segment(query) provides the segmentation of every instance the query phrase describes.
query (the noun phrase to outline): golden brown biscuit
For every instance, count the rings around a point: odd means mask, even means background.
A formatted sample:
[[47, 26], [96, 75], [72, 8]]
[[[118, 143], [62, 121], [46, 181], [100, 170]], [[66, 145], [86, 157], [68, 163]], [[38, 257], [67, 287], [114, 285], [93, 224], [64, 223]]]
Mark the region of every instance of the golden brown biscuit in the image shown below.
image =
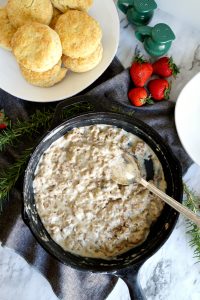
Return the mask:
[[14, 35], [12, 39], [12, 49], [15, 56], [18, 62], [26, 68], [36, 72], [44, 72], [51, 69], [60, 59], [62, 54], [62, 49], [60, 40], [58, 34], [52, 29], [49, 26], [33, 22], [35, 23], [28, 23], [19, 28]]
[[92, 6], [93, 0], [51, 0], [54, 6], [64, 13], [65, 12], [66, 12], [68, 8], [75, 9], [79, 10], [88, 11], [88, 9]]
[[94, 68], [99, 64], [102, 58], [103, 50], [102, 44], [100, 44], [92, 55], [89, 56], [85, 58], [81, 58], [75, 59], [63, 55], [62, 59], [64, 66], [74, 72], [79, 72], [77, 73], [86, 72], [93, 69]]
[[21, 71], [24, 77], [30, 84], [41, 87], [50, 87], [61, 81], [65, 76], [67, 72], [67, 69], [65, 68], [61, 68], [61, 59], [53, 68], [45, 72], [36, 72], [29, 70], [25, 68], [21, 65], [20, 66]]
[[12, 25], [17, 28], [29, 22], [37, 22], [48, 25], [50, 22], [52, 18], [53, 12], [53, 7], [51, 1], [49, 0], [8, 0], [7, 9], [9, 19]]
[[82, 11], [74, 10], [68, 10], [67, 12], [59, 17], [55, 27], [55, 29], [58, 34], [60, 38], [63, 50], [63, 54], [73, 58], [86, 57], [92, 54], [97, 48], [100, 43], [102, 36], [102, 32], [98, 22], [86, 13]]
[[55, 25], [59, 17], [59, 16], [63, 13], [54, 7], [53, 8], [53, 16], [51, 21], [49, 25], [53, 30], [55, 27]]
[[0, 6], [0, 47], [1, 47], [7, 50], [12, 50], [11, 45], [11, 40], [13, 36], [16, 31], [16, 30], [11, 24], [8, 18], [6, 8], [1, 8]]

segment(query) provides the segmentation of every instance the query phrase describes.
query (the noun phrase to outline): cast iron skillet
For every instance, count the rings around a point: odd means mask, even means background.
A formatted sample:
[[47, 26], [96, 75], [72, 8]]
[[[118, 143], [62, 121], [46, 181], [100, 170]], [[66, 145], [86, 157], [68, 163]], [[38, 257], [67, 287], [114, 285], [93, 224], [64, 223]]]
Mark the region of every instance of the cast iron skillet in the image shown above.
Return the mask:
[[[131, 298], [140, 300], [144, 298], [137, 281], [137, 274], [142, 264], [159, 249], [168, 238], [174, 227], [179, 214], [166, 204], [163, 211], [157, 222], [152, 227], [146, 241], [141, 245], [112, 260], [105, 260], [85, 258], [75, 255], [65, 251], [51, 239], [44, 227], [37, 212], [34, 200], [33, 189], [32, 185], [36, 168], [41, 156], [48, 147], [56, 140], [75, 127], [85, 126], [95, 124], [107, 124], [116, 126], [121, 128], [136, 135], [145, 141], [153, 150], [157, 155], [162, 165], [167, 185], [167, 193], [181, 203], [183, 190], [182, 183], [182, 174], [180, 165], [169, 148], [154, 130], [140, 121], [133, 117], [128, 116], [126, 106], [123, 113], [102, 112], [105, 108], [99, 107], [99, 103], [93, 98], [88, 98], [87, 102], [95, 106], [97, 112], [83, 114], [74, 118], [69, 119], [54, 129], [45, 136], [35, 150], [30, 160], [25, 174], [24, 185], [24, 220], [40, 244], [52, 255], [60, 261], [65, 264], [82, 271], [100, 272], [123, 278], [128, 286]], [[54, 121], [59, 123], [59, 117], [64, 109], [68, 109], [72, 105], [86, 101], [78, 97], [76, 98], [63, 101], [57, 107]]]

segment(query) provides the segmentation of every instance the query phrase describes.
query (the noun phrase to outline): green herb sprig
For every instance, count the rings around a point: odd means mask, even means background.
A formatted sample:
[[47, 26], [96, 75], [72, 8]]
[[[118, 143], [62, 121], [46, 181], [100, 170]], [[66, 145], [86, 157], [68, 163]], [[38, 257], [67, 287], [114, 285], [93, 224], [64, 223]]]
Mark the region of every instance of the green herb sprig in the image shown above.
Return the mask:
[[[34, 136], [38, 137], [38, 141], [41, 136], [40, 129], [49, 129], [54, 113], [54, 109], [46, 111], [37, 111], [31, 116], [29, 120], [24, 121], [18, 120], [13, 126], [8, 128], [1, 133], [0, 134], [0, 152], [5, 151], [8, 146], [13, 146], [16, 150], [19, 144], [19, 143], [26, 134], [29, 138]], [[34, 148], [35, 144], [35, 138], [33, 141], [34, 146], [25, 150], [19, 155], [14, 164], [10, 165], [4, 170], [0, 172], [0, 210], [2, 211], [4, 201], [8, 198], [9, 192], [12, 190], [20, 176], [24, 172], [29, 158]], [[83, 103], [80, 105], [74, 105], [68, 109], [63, 111], [60, 117], [62, 121], [73, 116], [79, 113], [82, 113], [86, 111], [93, 111], [94, 107], [88, 103]]]
[[23, 121], [19, 120], [18, 119], [16, 123], [12, 128], [10, 127], [3, 131], [0, 135], [0, 151], [4, 151], [5, 150], [7, 146], [13, 145], [19, 138], [19, 137], [23, 135], [28, 134], [29, 137], [36, 133], [39, 133], [39, 130], [42, 126], [42, 128], [46, 128], [48, 127], [53, 116], [53, 111], [37, 111], [29, 118], [31, 119]]
[[[190, 237], [190, 244], [194, 249], [194, 256], [200, 263], [200, 228], [191, 221], [189, 220], [187, 220], [187, 233]], [[185, 183], [184, 185], [184, 192], [186, 197], [185, 204], [188, 208], [192, 210], [195, 214], [198, 214], [200, 211], [200, 200], [194, 193], [194, 192], [189, 189]]]
[[30, 149], [26, 149], [18, 158], [15, 163], [11, 165], [5, 170], [0, 174], [0, 209], [2, 210], [3, 203], [8, 197], [10, 191], [12, 190], [20, 176], [23, 173], [26, 166], [28, 160], [33, 150], [33, 148], [28, 148]]
[[[27, 134], [30, 137], [38, 133], [38, 137], [40, 137], [40, 131], [38, 131], [42, 128], [46, 129], [49, 128], [54, 114], [54, 110], [52, 109], [53, 110], [43, 111], [37, 111], [31, 116], [29, 120], [21, 121], [23, 120], [17, 120], [17, 122], [11, 127], [10, 125], [5, 131], [4, 129], [0, 135], [0, 152], [4, 151], [8, 146], [13, 146], [16, 141], [22, 136]], [[81, 104], [74, 105], [68, 109], [63, 111], [61, 115], [61, 119], [69, 118], [70, 117], [76, 114], [81, 113], [87, 110], [92, 110], [93, 112], [94, 108], [91, 104], [87, 103], [82, 103], [84, 104], [79, 105]], [[16, 149], [16, 144], [15, 147]]]

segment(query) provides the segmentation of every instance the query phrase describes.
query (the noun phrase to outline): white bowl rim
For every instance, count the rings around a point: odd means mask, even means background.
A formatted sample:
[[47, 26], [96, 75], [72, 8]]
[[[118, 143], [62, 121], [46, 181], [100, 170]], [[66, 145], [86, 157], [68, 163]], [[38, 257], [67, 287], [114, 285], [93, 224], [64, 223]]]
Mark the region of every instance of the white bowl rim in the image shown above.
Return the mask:
[[[31, 87], [28, 93], [29, 85], [26, 81], [20, 88], [14, 88], [11, 86], [16, 85], [16, 81], [11, 81], [8, 83], [2, 83], [0, 86], [6, 92], [15, 97], [26, 101], [35, 102], [40, 102], [47, 103], [60, 101], [71, 97], [76, 95], [86, 89], [100, 77], [110, 65], [116, 54], [118, 47], [119, 43], [120, 29], [120, 23], [118, 14], [116, 6], [113, 0], [104, 0], [109, 10], [106, 18], [102, 20], [104, 25], [103, 30], [106, 31], [104, 23], [108, 21], [110, 17], [110, 12], [112, 12], [112, 19], [113, 21], [110, 29], [111, 34], [103, 36], [104, 44], [105, 45], [107, 44], [104, 42], [114, 35], [114, 38], [109, 49], [104, 51], [105, 55], [103, 58], [101, 63], [95, 69], [85, 73], [87, 77], [85, 77], [83, 72], [83, 80], [81, 80], [81, 84], [77, 86], [76, 84], [80, 79], [82, 74], [76, 73], [72, 73], [73, 76], [77, 74], [78, 76], [75, 83], [75, 87], [71, 89], [67, 92], [63, 92], [57, 93], [58, 86], [61, 84], [61, 89], [67, 89], [67, 84], [64, 88], [62, 81], [53, 87], [47, 88], [33, 87], [35, 86], [30, 85]], [[94, 0], [94, 4], [91, 10], [91, 16], [95, 13], [97, 21], [101, 22], [100, 16], [103, 12], [99, 13], [97, 8], [101, 5], [98, 0]], [[1, 48], [2, 54], [5, 50], [6, 55], [10, 55], [12, 52], [2, 49]], [[16, 61], [14, 67], [11, 62], [11, 67], [16, 69], [17, 63]], [[73, 86], [73, 82], [70, 80], [68, 85]], [[5, 1], [1, 0], [0, 3], [1, 5]], [[27, 92], [22, 92], [24, 88]], [[37, 91], [34, 94], [34, 89]], [[19, 72], [21, 77], [20, 70]]]
[[184, 137], [183, 137], [180, 129], [179, 116], [181, 112], [181, 100], [186, 90], [191, 84], [194, 81], [199, 77], [199, 82], [200, 80], [200, 72], [199, 72], [191, 78], [184, 87], [180, 93], [177, 99], [175, 107], [175, 123], [177, 132], [182, 145], [187, 153], [193, 161], [195, 163], [199, 165], [200, 167], [200, 154], [198, 159], [195, 154], [189, 148], [188, 143], [186, 142]]

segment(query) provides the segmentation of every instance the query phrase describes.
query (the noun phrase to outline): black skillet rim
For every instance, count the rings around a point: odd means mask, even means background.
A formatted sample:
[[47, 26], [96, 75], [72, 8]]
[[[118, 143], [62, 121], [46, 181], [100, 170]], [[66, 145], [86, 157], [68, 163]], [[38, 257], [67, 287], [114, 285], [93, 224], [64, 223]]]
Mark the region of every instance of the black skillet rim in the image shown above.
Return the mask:
[[[183, 192], [182, 181], [182, 176], [181, 167], [179, 162], [171, 150], [157, 133], [150, 127], [141, 121], [133, 117], [132, 118], [123, 114], [108, 112], [97, 112], [91, 113], [83, 114], [79, 116], [72, 118], [64, 122], [58, 126], [53, 130], [47, 134], [44, 138], [38, 145], [32, 155], [25, 173], [24, 186], [24, 205], [25, 209], [24, 220], [37, 240], [44, 249], [53, 256], [57, 259], [63, 263], [76, 269], [83, 271], [88, 271], [102, 273], [110, 273], [115, 272], [126, 269], [133, 266], [143, 263], [145, 261], [151, 256], [163, 245], [170, 235], [177, 221], [179, 214], [172, 209], [170, 210], [173, 212], [170, 219], [170, 225], [165, 229], [165, 234], [160, 237], [159, 243], [152, 247], [151, 251], [147, 251], [144, 257], [137, 259], [137, 261], [133, 263], [125, 265], [115, 264], [115, 268], [112, 265], [108, 266], [103, 266], [102, 260], [94, 259], [88, 259], [92, 260], [95, 266], [88, 265], [80, 266], [80, 264], [76, 262], [75, 263], [71, 261], [70, 256], [76, 261], [77, 258], [82, 260], [82, 257], [77, 256], [66, 252], [63, 250], [68, 256], [66, 261], [64, 254], [62, 258], [57, 256], [47, 245], [45, 240], [38, 236], [35, 230], [35, 226], [31, 219], [30, 210], [27, 210], [26, 187], [30, 173], [29, 167], [38, 151], [40, 150], [41, 144], [46, 142], [49, 136], [51, 136], [54, 131], [57, 132], [61, 131], [63, 127], [76, 121], [84, 121], [81, 119], [91, 119], [91, 117], [97, 118], [99, 116], [109, 118], [113, 117], [120, 121], [122, 121], [137, 127], [143, 132], [145, 131], [145, 134], [151, 136], [151, 138], [156, 139], [160, 147], [170, 156], [173, 161], [173, 168], [176, 164], [176, 175], [174, 179], [178, 183], [179, 189], [174, 191], [178, 194], [178, 201], [182, 202], [181, 201]], [[50, 240], [56, 248], [62, 248], [50, 239]], [[126, 256], [131, 250], [122, 255], [122, 256]], [[44, 231], [49, 238], [48, 234], [42, 225]], [[87, 126], [86, 124], [81, 126]], [[120, 124], [118, 127], [121, 128]], [[43, 152], [39, 155], [41, 156]], [[103, 260], [103, 262], [108, 262]]]

